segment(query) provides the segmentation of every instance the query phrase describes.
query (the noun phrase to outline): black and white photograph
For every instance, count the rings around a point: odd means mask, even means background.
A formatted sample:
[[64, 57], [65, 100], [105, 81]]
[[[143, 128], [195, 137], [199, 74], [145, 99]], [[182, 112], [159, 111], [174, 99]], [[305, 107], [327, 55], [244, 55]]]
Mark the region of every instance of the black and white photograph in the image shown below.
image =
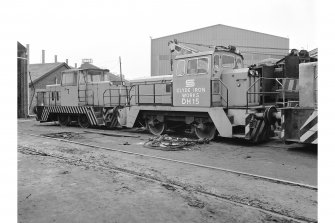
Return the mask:
[[[319, 144], [325, 138], [331, 139], [331, 133], [324, 129], [318, 134], [318, 105], [322, 104], [329, 113], [328, 119], [321, 121], [331, 127], [332, 108], [331, 63], [321, 63], [321, 79], [329, 84], [319, 83], [318, 50], [322, 41], [319, 37], [320, 1], [312, 0], [253, 1], [189, 0], [154, 1], [148, 0], [98, 0], [44, 1], [9, 1], [2, 9], [0, 26], [10, 34], [11, 70], [2, 75], [14, 77], [8, 81], [3, 78], [4, 89], [11, 88], [11, 93], [2, 90], [2, 97], [13, 96], [1, 107], [13, 117], [1, 115], [4, 121], [1, 134], [13, 146], [3, 146], [3, 158], [14, 165], [3, 164], [4, 176], [13, 178], [3, 185], [13, 190], [13, 194], [3, 205], [3, 212], [13, 205], [11, 216], [1, 222], [38, 223], [56, 222], [61, 223], [154, 223], [223, 222], [227, 223], [290, 222], [333, 222], [327, 218], [321, 218], [319, 205], [320, 165]], [[321, 175], [326, 178], [334, 178], [331, 165]], [[329, 95], [319, 96], [318, 88], [330, 90]], [[320, 146], [321, 152], [329, 151], [334, 146]], [[330, 20], [323, 24], [332, 30]], [[328, 208], [334, 207], [331, 202], [324, 205]], [[0, 194], [8, 196], [6, 188]], [[329, 199], [334, 192], [326, 193]], [[335, 156], [333, 151], [325, 156]], [[322, 109], [321, 116], [327, 118]]]

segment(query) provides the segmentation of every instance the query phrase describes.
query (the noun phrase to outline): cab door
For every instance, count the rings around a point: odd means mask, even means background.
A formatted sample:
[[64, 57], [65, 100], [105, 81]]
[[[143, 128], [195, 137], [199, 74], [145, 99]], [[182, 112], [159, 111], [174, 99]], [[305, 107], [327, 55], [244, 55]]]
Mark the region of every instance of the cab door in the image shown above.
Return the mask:
[[173, 106], [194, 107], [210, 107], [211, 103], [210, 90], [211, 75], [210, 74], [209, 66], [211, 62], [209, 55], [205, 55], [199, 57], [189, 58], [186, 60], [178, 60], [177, 65], [176, 71], [173, 76]]
[[68, 71], [62, 73], [61, 95], [61, 106], [78, 106], [78, 71]]

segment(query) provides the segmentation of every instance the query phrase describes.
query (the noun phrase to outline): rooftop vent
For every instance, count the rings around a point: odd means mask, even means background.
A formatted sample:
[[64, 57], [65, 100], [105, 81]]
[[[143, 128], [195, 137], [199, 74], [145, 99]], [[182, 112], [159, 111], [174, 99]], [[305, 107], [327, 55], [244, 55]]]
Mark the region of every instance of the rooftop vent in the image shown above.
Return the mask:
[[93, 60], [91, 59], [82, 59], [82, 63], [88, 63], [92, 64], [93, 62]]

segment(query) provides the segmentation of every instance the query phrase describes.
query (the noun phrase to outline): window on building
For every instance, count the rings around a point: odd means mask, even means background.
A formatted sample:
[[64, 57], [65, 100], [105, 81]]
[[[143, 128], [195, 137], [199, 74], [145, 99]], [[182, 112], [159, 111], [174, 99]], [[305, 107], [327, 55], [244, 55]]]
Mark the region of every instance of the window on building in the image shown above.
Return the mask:
[[65, 86], [73, 86], [77, 85], [77, 72], [66, 72], [62, 74], [62, 85]]
[[198, 61], [198, 68], [197, 73], [200, 74], [208, 74], [208, 66], [209, 68], [208, 58], [199, 58]]
[[222, 67], [229, 67], [233, 68], [234, 66], [234, 56], [224, 55], [222, 55]]
[[179, 76], [183, 76], [185, 73], [185, 60], [178, 60], [177, 63], [176, 75]]

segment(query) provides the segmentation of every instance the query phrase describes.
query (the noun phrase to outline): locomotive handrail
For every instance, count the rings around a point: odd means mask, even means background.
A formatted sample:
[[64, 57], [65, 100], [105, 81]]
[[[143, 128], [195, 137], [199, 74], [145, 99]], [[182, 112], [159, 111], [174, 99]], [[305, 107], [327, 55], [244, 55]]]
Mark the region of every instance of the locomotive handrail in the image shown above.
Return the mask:
[[[126, 93], [126, 102], [124, 103], [126, 106], [127, 102], [128, 94], [127, 88], [125, 85], [125, 89], [110, 89], [106, 89], [103, 94], [103, 106], [109, 105], [110, 106], [120, 106], [121, 104], [121, 95], [122, 97], [121, 91], [124, 90]], [[118, 103], [112, 103], [112, 98], [119, 98]], [[117, 91], [118, 93], [118, 95], [112, 96], [112, 91]], [[111, 103], [105, 103], [105, 98], [108, 97], [109, 97], [109, 102]], [[106, 93], [109, 92], [109, 95], [106, 96]]]
[[[226, 108], [229, 109], [229, 101], [228, 103], [229, 99], [229, 91], [227, 85], [223, 83], [221, 79], [212, 79], [211, 82], [211, 86], [213, 82], [214, 81], [218, 81], [226, 90], [226, 95], [227, 93], [226, 100], [224, 99], [221, 90], [219, 94], [212, 94], [212, 91], [211, 94], [214, 95], [220, 95], [222, 99], [226, 102]], [[211, 102], [212, 104], [212, 100], [211, 98]]]
[[[88, 102], [88, 98], [91, 97], [92, 97], [92, 105], [94, 105], [94, 91], [91, 89], [79, 89], [78, 87], [78, 100], [79, 102], [83, 102], [86, 104], [84, 105], [89, 105]], [[84, 91], [85, 92], [85, 96], [81, 97], [80, 95], [81, 94], [79, 93]], [[92, 92], [92, 94], [91, 95], [87, 95], [87, 92]], [[81, 99], [83, 98], [86, 100], [82, 101], [79, 99]]]
[[[36, 103], [38, 103], [38, 99], [40, 94], [42, 94], [42, 103], [44, 107], [47, 104], [49, 105], [47, 106], [56, 106], [60, 105], [60, 96], [59, 92], [61, 91], [38, 91], [36, 95]], [[51, 93], [51, 97], [50, 95]], [[46, 103], [47, 101], [48, 103]]]
[[255, 84], [259, 82], [261, 78], [262, 77], [259, 78], [255, 81], [254, 82], [251, 86], [250, 84], [250, 86], [247, 90], [246, 95], [246, 100], [247, 104], [246, 102], [247, 107], [246, 105], [246, 110], [248, 113], [249, 101], [249, 92], [250, 94], [249, 90], [255, 86]]
[[[314, 87], [313, 85], [314, 89], [314, 93], [315, 92], [313, 96], [314, 96], [314, 108], [318, 109], [317, 108], [318, 106], [317, 97], [318, 93], [317, 84], [318, 83], [314, 82]], [[318, 79], [318, 75], [317, 74], [314, 78], [315, 80]]]
[[[133, 96], [137, 97], [137, 104], [135, 100], [135, 104], [139, 105], [143, 104], [158, 105], [172, 105], [173, 98], [172, 89], [170, 94], [156, 94], [155, 89], [156, 84], [166, 84], [168, 83], [172, 85], [172, 81], [170, 80], [163, 80], [160, 82], [149, 81], [144, 81], [144, 84], [143, 82], [134, 84], [130, 86], [129, 91], [129, 98], [128, 105], [130, 105], [132, 100]], [[143, 85], [141, 86], [147, 86], [152, 85], [153, 87], [153, 94], [140, 94], [139, 87], [139, 86]], [[157, 103], [156, 101], [156, 97], [159, 96], [171, 96], [171, 102], [169, 103]], [[140, 103], [140, 96], [143, 97], [153, 97], [153, 102], [151, 103]], [[131, 94], [133, 87], [136, 87], [137, 85], [137, 94], [135, 91], [135, 94]], [[154, 82], [155, 83], [150, 83], [150, 82]]]
[[[281, 93], [283, 98], [284, 106], [285, 104], [285, 91], [297, 92], [295, 91], [297, 90], [287, 90], [283, 89], [283, 83], [279, 80], [297, 80], [297, 78], [272, 78], [264, 77], [260, 77], [247, 89], [246, 96], [247, 104], [246, 108], [248, 112], [249, 104], [249, 95], [254, 94], [262, 94], [262, 99], [263, 97], [262, 104], [263, 106], [265, 102], [264, 101], [265, 94], [279, 94]], [[274, 80], [281, 86], [283, 90], [279, 91], [278, 91], [279, 89], [273, 92], [263, 92], [265, 91], [257, 92], [249, 92], [255, 85], [257, 83], [261, 81], [262, 80]]]
[[283, 84], [277, 79], [279, 78], [275, 78], [276, 81], [279, 85], [283, 86]]

